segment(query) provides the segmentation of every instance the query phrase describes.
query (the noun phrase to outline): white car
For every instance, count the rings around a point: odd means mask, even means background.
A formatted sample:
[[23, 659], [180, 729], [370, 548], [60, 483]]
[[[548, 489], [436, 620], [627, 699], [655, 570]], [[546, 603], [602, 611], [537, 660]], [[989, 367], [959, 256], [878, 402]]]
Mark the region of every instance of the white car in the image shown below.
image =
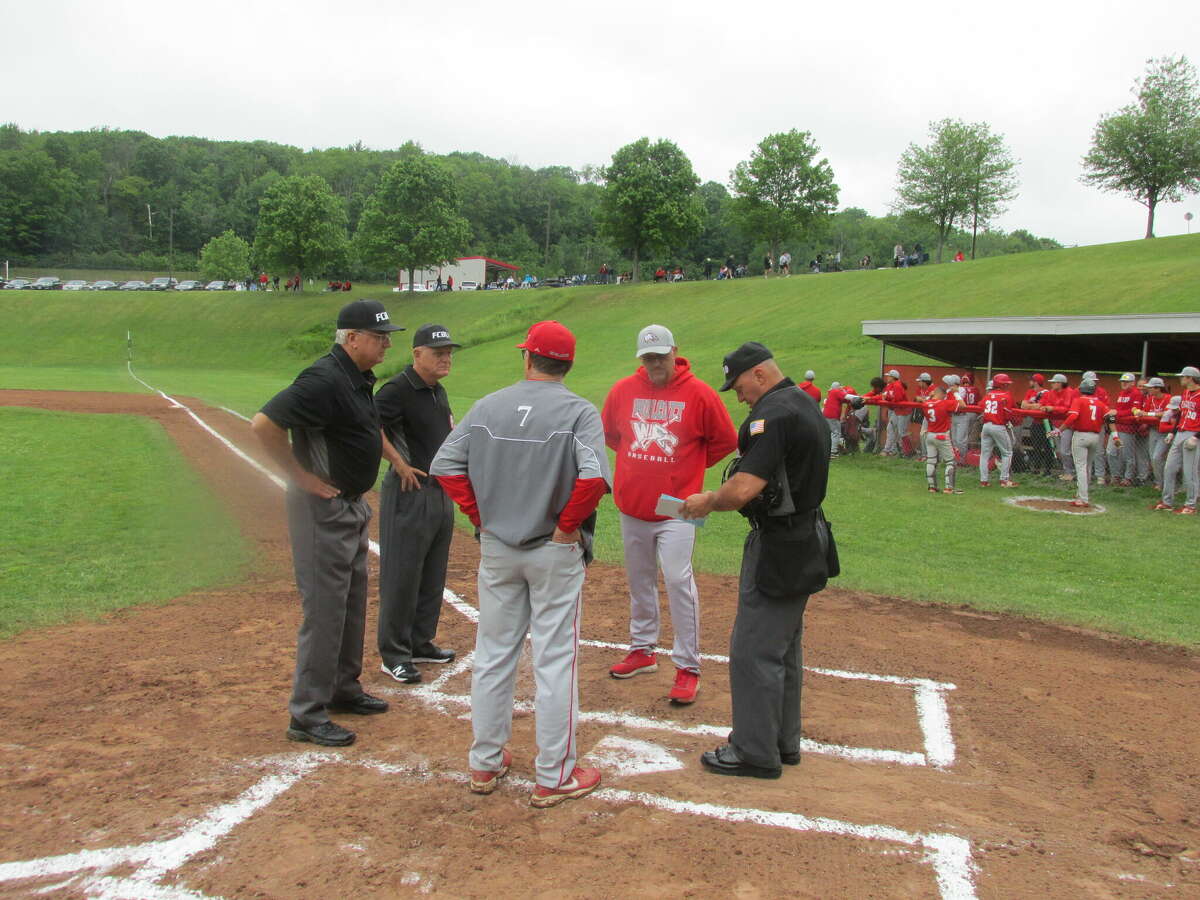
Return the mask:
[[[414, 292], [425, 292], [431, 290], [422, 283], [417, 283], [413, 282], [410, 289]], [[400, 286], [393, 288], [393, 292], [401, 293], [409, 291], [410, 287], [408, 284], [401, 284]]]
[[84, 280], [71, 280], [66, 282], [62, 286], [62, 290], [67, 291], [77, 291], [86, 290], [88, 287], [88, 282]]

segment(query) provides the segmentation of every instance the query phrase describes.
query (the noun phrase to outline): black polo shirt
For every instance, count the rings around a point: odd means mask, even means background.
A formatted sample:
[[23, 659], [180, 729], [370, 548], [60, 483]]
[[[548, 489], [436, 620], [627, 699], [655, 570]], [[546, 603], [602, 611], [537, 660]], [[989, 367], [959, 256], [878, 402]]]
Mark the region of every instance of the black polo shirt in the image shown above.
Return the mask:
[[439, 382], [432, 386], [427, 385], [411, 364], [381, 386], [374, 399], [382, 427], [389, 440], [409, 465], [427, 473], [433, 458], [454, 425], [445, 389]]
[[374, 487], [382, 454], [379, 419], [374, 405], [372, 391], [376, 378], [370, 370], [362, 372], [340, 345], [334, 345], [331, 351], [299, 374], [293, 383], [275, 396], [260, 410], [276, 425], [291, 432], [293, 453], [301, 466], [336, 487], [346, 496], [358, 495]]
[[798, 511], [816, 509], [824, 500], [827, 484], [829, 464], [829, 429], [823, 416], [809, 396], [798, 389], [790, 378], [786, 378], [764, 394], [752, 408], [739, 430], [739, 451], [741, 458], [737, 471], [752, 474], [769, 482], [774, 478], [781, 464], [785, 467], [794, 505]]

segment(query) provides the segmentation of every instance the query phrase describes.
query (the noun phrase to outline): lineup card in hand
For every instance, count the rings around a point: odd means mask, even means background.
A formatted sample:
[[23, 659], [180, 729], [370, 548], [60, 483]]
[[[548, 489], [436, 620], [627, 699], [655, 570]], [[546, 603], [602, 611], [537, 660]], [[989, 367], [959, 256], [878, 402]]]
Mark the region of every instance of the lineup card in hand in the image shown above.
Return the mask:
[[655, 514], [675, 518], [697, 527], [704, 527], [707, 518], [694, 519], [684, 518], [680, 514], [684, 501], [666, 494], [661, 494], [656, 505]]

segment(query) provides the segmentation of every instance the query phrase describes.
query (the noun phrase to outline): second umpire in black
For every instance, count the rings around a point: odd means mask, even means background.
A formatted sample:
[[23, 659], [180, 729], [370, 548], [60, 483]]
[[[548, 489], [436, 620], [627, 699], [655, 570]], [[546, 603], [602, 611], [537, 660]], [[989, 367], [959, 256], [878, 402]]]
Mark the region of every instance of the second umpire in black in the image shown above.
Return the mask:
[[360, 299], [343, 307], [337, 318], [335, 343], [330, 352], [300, 373], [292, 384], [272, 398], [252, 420], [251, 427], [270, 456], [288, 476], [287, 517], [297, 584], [302, 597], [303, 618], [298, 636], [288, 739], [332, 746], [353, 744], [355, 733], [329, 720], [329, 712], [368, 715], [387, 711], [387, 702], [365, 693], [360, 683], [367, 602], [368, 524], [373, 511], [363, 495], [375, 485], [382, 453], [379, 421], [373, 400], [374, 366], [382, 364], [392, 332], [404, 330], [392, 324], [382, 303]]
[[727, 744], [701, 755], [703, 767], [719, 774], [778, 778], [783, 764], [796, 764], [800, 760], [803, 615], [810, 595], [825, 588], [827, 578], [838, 574], [836, 547], [820, 506], [826, 494], [829, 462], [827, 426], [817, 407], [781, 371], [767, 348], [758, 342], [747, 342], [724, 358], [725, 382], [721, 390], [735, 389], [738, 400], [752, 408], [739, 430], [739, 454], [731, 475], [718, 490], [694, 494], [684, 503], [683, 516], [697, 519], [713, 511], [740, 510], [752, 527], [745, 541], [739, 581], [738, 607], [730, 645], [730, 679], [733, 727]]
[[414, 662], [447, 663], [455, 657], [454, 651], [435, 646], [453, 527], [453, 502], [428, 473], [430, 462], [453, 427], [452, 412], [441, 380], [450, 373], [454, 348], [460, 348], [443, 325], [425, 324], [414, 332], [412, 362], [380, 388], [375, 397], [382, 430], [384, 455], [391, 464], [382, 484], [380, 519], [380, 598], [378, 642], [383, 671], [402, 683], [418, 683], [422, 677]]

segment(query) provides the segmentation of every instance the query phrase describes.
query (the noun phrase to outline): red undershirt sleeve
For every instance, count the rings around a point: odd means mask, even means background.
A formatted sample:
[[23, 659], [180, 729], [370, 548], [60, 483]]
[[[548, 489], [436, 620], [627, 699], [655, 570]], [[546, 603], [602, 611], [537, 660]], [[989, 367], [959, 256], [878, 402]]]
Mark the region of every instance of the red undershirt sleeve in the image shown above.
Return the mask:
[[588, 479], [577, 479], [569, 499], [558, 517], [558, 528], [566, 534], [577, 530], [582, 522], [595, 510], [608, 488], [606, 481], [602, 478], [590, 478]]
[[468, 475], [460, 474], [461, 475], [435, 476], [444, 490], [476, 527], [480, 527], [480, 518], [475, 493]]

